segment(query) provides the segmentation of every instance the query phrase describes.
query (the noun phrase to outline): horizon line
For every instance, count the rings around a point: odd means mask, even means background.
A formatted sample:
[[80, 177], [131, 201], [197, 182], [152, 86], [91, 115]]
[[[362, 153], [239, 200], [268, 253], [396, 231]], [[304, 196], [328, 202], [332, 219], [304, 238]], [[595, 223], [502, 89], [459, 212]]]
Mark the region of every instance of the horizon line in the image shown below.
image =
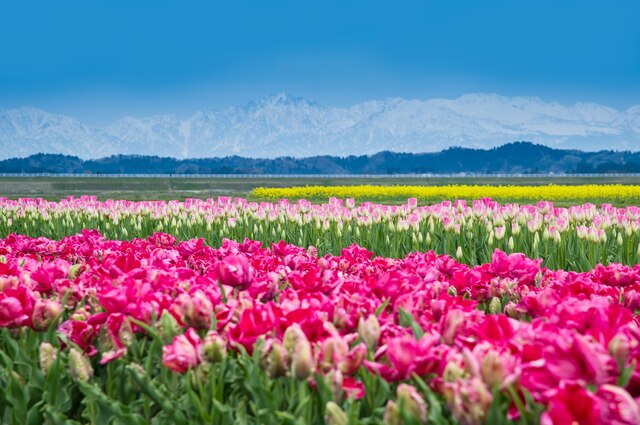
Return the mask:
[[525, 140], [516, 140], [492, 147], [479, 147], [451, 146], [437, 151], [425, 152], [415, 152], [384, 150], [379, 151], [373, 154], [349, 155], [314, 155], [303, 157], [290, 156], [286, 155], [271, 158], [265, 157], [251, 157], [239, 155], [233, 155], [206, 157], [196, 157], [182, 158], [167, 156], [161, 156], [150, 154], [117, 154], [101, 157], [84, 159], [78, 156], [59, 153], [54, 153], [40, 152], [26, 156], [0, 159], [0, 163], [15, 160], [24, 160], [35, 157], [42, 156], [61, 157], [77, 159], [82, 162], [100, 161], [108, 159], [119, 158], [157, 158], [163, 160], [172, 160], [180, 162], [193, 161], [220, 160], [225, 159], [236, 158], [254, 161], [299, 160], [307, 160], [317, 158], [327, 158], [346, 159], [354, 157], [357, 158], [369, 158], [384, 154], [407, 155], [417, 156], [426, 155], [437, 155], [451, 150], [484, 151], [486, 152], [498, 150], [505, 147], [522, 145], [545, 148], [553, 151], [570, 152], [576, 152], [593, 154], [602, 153], [626, 153], [633, 154], [640, 153], [640, 149], [635, 150], [627, 149], [623, 150], [611, 149], [588, 150], [571, 148], [558, 148], [542, 143]]

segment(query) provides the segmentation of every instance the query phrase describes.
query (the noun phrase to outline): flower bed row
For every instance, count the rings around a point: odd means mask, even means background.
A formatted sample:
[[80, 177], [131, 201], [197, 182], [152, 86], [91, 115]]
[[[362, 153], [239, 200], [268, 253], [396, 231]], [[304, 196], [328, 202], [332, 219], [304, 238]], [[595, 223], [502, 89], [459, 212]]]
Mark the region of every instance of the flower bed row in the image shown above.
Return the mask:
[[488, 198], [512, 200], [527, 200], [536, 199], [580, 201], [599, 198], [604, 199], [640, 199], [640, 186], [615, 184], [603, 185], [565, 185], [549, 184], [547, 185], [412, 185], [357, 185], [335, 186], [265, 187], [260, 187], [252, 190], [252, 195], [262, 198], [275, 199], [286, 198], [327, 199], [331, 197], [348, 198], [363, 198], [381, 200], [393, 198], [405, 198], [414, 197], [423, 200], [460, 199], [471, 199]]
[[202, 239], [179, 242], [168, 234], [157, 233], [145, 240], [122, 241], [106, 240], [95, 230], [57, 240], [12, 235], [0, 241], [0, 333], [0, 386], [0, 420], [4, 423], [71, 423], [75, 421], [101, 423], [107, 417], [119, 423], [286, 423], [456, 423], [467, 424], [519, 422], [553, 424], [581, 423], [640, 424], [640, 371], [635, 370], [640, 353], [637, 311], [640, 307], [640, 266], [604, 265], [583, 273], [549, 270], [523, 255], [495, 251], [490, 263], [471, 267], [434, 252], [413, 253], [399, 260], [381, 257], [353, 244], [337, 256], [319, 256], [314, 248], [305, 249], [281, 242], [266, 249], [252, 239], [239, 243], [226, 240], [218, 250], [205, 245]]
[[356, 243], [383, 256], [401, 258], [411, 252], [432, 250], [441, 254], [455, 255], [458, 261], [473, 265], [489, 262], [495, 249], [507, 252], [521, 252], [531, 258], [543, 258], [545, 266], [557, 269], [587, 271], [599, 264], [618, 262], [632, 266], [640, 262], [640, 206], [616, 208], [609, 204], [597, 205], [587, 204], [558, 209], [552, 202], [542, 201], [534, 205], [500, 204], [488, 198], [467, 203], [463, 200], [419, 206], [416, 198], [410, 198], [405, 205], [390, 206], [370, 203], [356, 204], [353, 198], [344, 200], [333, 198], [326, 204], [313, 204], [307, 201], [249, 202], [245, 199], [224, 197], [209, 200], [189, 199], [183, 201], [99, 201], [94, 197], [70, 198], [53, 203], [42, 199], [0, 200], [0, 238], [14, 233], [58, 239], [75, 234], [86, 228], [97, 229], [108, 239], [147, 238], [157, 231], [170, 233], [180, 240], [203, 237], [210, 246], [220, 246], [224, 238], [240, 241], [246, 237], [268, 244], [284, 240], [302, 246], [315, 246], [321, 254], [339, 252], [351, 244]]

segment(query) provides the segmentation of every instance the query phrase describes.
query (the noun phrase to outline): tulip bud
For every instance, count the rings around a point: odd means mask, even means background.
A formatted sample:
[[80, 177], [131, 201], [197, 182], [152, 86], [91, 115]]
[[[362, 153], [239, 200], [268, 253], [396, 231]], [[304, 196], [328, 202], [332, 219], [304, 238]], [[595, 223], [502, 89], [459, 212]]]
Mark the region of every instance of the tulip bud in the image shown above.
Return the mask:
[[355, 373], [367, 356], [367, 348], [364, 343], [360, 343], [351, 349], [344, 358], [340, 361], [339, 366], [340, 371], [345, 374], [349, 375]]
[[294, 323], [286, 329], [283, 338], [283, 346], [287, 351], [289, 355], [291, 355], [296, 346], [298, 339], [307, 339], [299, 324], [298, 323]]
[[133, 369], [139, 374], [143, 376], [145, 375], [146, 371], [143, 366], [136, 362], [132, 362], [127, 366]]
[[458, 246], [456, 252], [456, 257], [458, 261], [461, 261], [463, 257], [463, 252], [461, 246]]
[[85, 307], [82, 307], [78, 309], [70, 316], [71, 320], [78, 321], [85, 321], [90, 315]]
[[324, 340], [322, 344], [322, 366], [326, 369], [330, 369], [335, 367], [337, 362], [340, 362], [347, 354], [349, 350], [349, 347], [342, 337], [338, 336], [334, 336]]
[[624, 226], [624, 232], [626, 237], [630, 237], [632, 235], [633, 231], [630, 225], [628, 225], [628, 224]]
[[39, 355], [39, 359], [40, 369], [46, 377], [57, 358], [58, 350], [54, 346], [47, 342], [40, 343]]
[[337, 402], [341, 402], [343, 396], [344, 390], [343, 386], [344, 380], [343, 373], [339, 370], [334, 369], [329, 372], [326, 376], [326, 380], [332, 392], [333, 400]]
[[287, 371], [287, 352], [283, 346], [279, 343], [274, 341], [270, 351], [267, 358], [267, 371], [270, 377], [274, 378], [276, 377], [285, 376]]
[[400, 384], [397, 389], [397, 403], [400, 409], [405, 412], [419, 423], [426, 423], [427, 419], [427, 405], [423, 398], [413, 386], [406, 384]]
[[189, 297], [185, 303], [182, 316], [183, 323], [189, 327], [192, 327], [196, 329], [209, 329], [212, 323], [213, 305], [209, 298], [205, 295], [203, 291], [199, 290]]
[[70, 374], [75, 382], [87, 382], [93, 375], [93, 369], [90, 362], [88, 358], [80, 352], [74, 348], [71, 348], [69, 354], [69, 368]]
[[469, 380], [460, 380], [454, 383], [447, 383], [444, 389], [444, 394], [453, 415], [458, 423], [469, 424], [480, 424], [485, 423], [486, 416], [492, 401], [492, 395], [488, 390], [484, 382], [477, 378], [472, 378]]
[[443, 328], [441, 334], [441, 338], [443, 343], [449, 345], [453, 345], [455, 338], [457, 330], [462, 326], [465, 319], [464, 314], [461, 310], [456, 309], [454, 310], [449, 310], [446, 316], [443, 324]]
[[376, 316], [372, 314], [365, 320], [362, 316], [359, 320], [358, 327], [358, 332], [360, 336], [367, 346], [369, 350], [373, 350], [377, 347], [380, 336], [381, 331], [379, 322]]
[[402, 425], [402, 417], [399, 406], [393, 401], [389, 400], [387, 403], [383, 419], [383, 423], [386, 425]]
[[47, 330], [50, 325], [58, 316], [62, 311], [62, 307], [60, 303], [56, 301], [46, 300], [39, 299], [41, 300], [36, 301], [33, 311], [32, 317], [32, 321], [34, 329], [41, 332]]
[[125, 318], [120, 326], [118, 333], [118, 337], [121, 342], [125, 347], [129, 347], [134, 341], [134, 335], [132, 327], [129, 318]]
[[608, 346], [608, 350], [610, 355], [615, 359], [620, 370], [626, 365], [630, 355], [631, 349], [628, 338], [623, 335], [617, 333], [611, 340]]
[[312, 360], [311, 345], [305, 336], [304, 339], [299, 339], [296, 343], [292, 357], [292, 364], [291, 366], [293, 375], [298, 379], [303, 380], [309, 377], [312, 371]]
[[79, 264], [74, 264], [70, 267], [69, 272], [69, 278], [70, 280], [74, 280], [84, 269], [83, 265]]
[[483, 380], [489, 387], [491, 387], [502, 382], [505, 377], [505, 368], [500, 355], [496, 351], [492, 350], [485, 354], [482, 360], [480, 368], [480, 373]]
[[543, 275], [542, 274], [539, 270], [534, 279], [534, 282], [536, 287], [540, 287], [540, 286], [542, 282]]
[[173, 340], [174, 337], [180, 333], [180, 327], [177, 322], [173, 315], [166, 310], [164, 310], [159, 321], [156, 324], [157, 332], [164, 342], [167, 343]]
[[443, 378], [444, 382], [456, 382], [459, 378], [463, 377], [465, 373], [463, 369], [457, 363], [453, 361], [449, 361], [446, 366], [443, 372]]
[[508, 247], [509, 251], [513, 251], [514, 249], [514, 240], [512, 236], [510, 236], [508, 242]]
[[227, 348], [226, 344], [224, 340], [218, 333], [214, 331], [210, 331], [206, 336], [203, 343], [203, 352], [205, 359], [211, 363], [217, 363], [223, 361], [226, 356], [227, 352]]
[[514, 302], [510, 301], [505, 305], [504, 311], [505, 315], [506, 315], [511, 318], [516, 318], [516, 319], [520, 317], [520, 313], [517, 309], [517, 305]]
[[500, 299], [497, 297], [493, 297], [490, 302], [489, 304], [488, 311], [490, 314], [498, 314], [502, 312], [502, 307]]
[[329, 401], [326, 405], [325, 423], [328, 425], [348, 425], [348, 418], [345, 412], [333, 401]]
[[205, 382], [209, 382], [210, 378], [211, 368], [211, 364], [207, 362], [204, 362], [199, 365], [193, 369], [193, 373], [191, 375], [191, 382], [193, 387], [197, 387], [201, 383]]

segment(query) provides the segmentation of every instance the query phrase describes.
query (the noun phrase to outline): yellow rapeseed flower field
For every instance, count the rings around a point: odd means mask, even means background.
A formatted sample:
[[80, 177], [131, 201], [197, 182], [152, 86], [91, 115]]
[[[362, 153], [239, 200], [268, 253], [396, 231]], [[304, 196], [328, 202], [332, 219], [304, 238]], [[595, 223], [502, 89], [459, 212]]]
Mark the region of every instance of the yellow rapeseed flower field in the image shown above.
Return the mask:
[[292, 198], [302, 198], [311, 199], [335, 197], [340, 198], [363, 198], [379, 200], [390, 198], [447, 199], [478, 199], [487, 197], [497, 199], [522, 200], [575, 200], [598, 199], [640, 199], [640, 185], [559, 185], [552, 184], [541, 186], [525, 186], [509, 185], [501, 186], [479, 185], [412, 186], [395, 185], [391, 186], [359, 185], [349, 186], [314, 186], [279, 188], [257, 188], [252, 191], [252, 196], [269, 199]]

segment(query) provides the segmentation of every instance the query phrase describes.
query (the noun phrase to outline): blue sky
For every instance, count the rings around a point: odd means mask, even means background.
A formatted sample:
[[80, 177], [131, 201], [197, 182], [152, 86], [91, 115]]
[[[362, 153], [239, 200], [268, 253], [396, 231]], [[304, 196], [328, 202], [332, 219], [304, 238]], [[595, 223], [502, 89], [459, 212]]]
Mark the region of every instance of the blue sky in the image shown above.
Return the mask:
[[627, 0], [605, 1], [492, 1], [488, 0], [394, 1], [211, 1], [24, 1], [3, 2], [0, 11], [0, 108], [34, 106], [99, 123], [130, 114], [176, 113], [185, 115], [199, 109], [215, 109], [260, 98], [281, 91], [313, 99], [326, 105], [349, 105], [364, 100], [396, 96], [408, 98], [455, 97], [468, 92], [494, 92], [506, 95], [531, 95], [563, 102], [594, 101], [621, 108], [640, 103], [640, 2]]

